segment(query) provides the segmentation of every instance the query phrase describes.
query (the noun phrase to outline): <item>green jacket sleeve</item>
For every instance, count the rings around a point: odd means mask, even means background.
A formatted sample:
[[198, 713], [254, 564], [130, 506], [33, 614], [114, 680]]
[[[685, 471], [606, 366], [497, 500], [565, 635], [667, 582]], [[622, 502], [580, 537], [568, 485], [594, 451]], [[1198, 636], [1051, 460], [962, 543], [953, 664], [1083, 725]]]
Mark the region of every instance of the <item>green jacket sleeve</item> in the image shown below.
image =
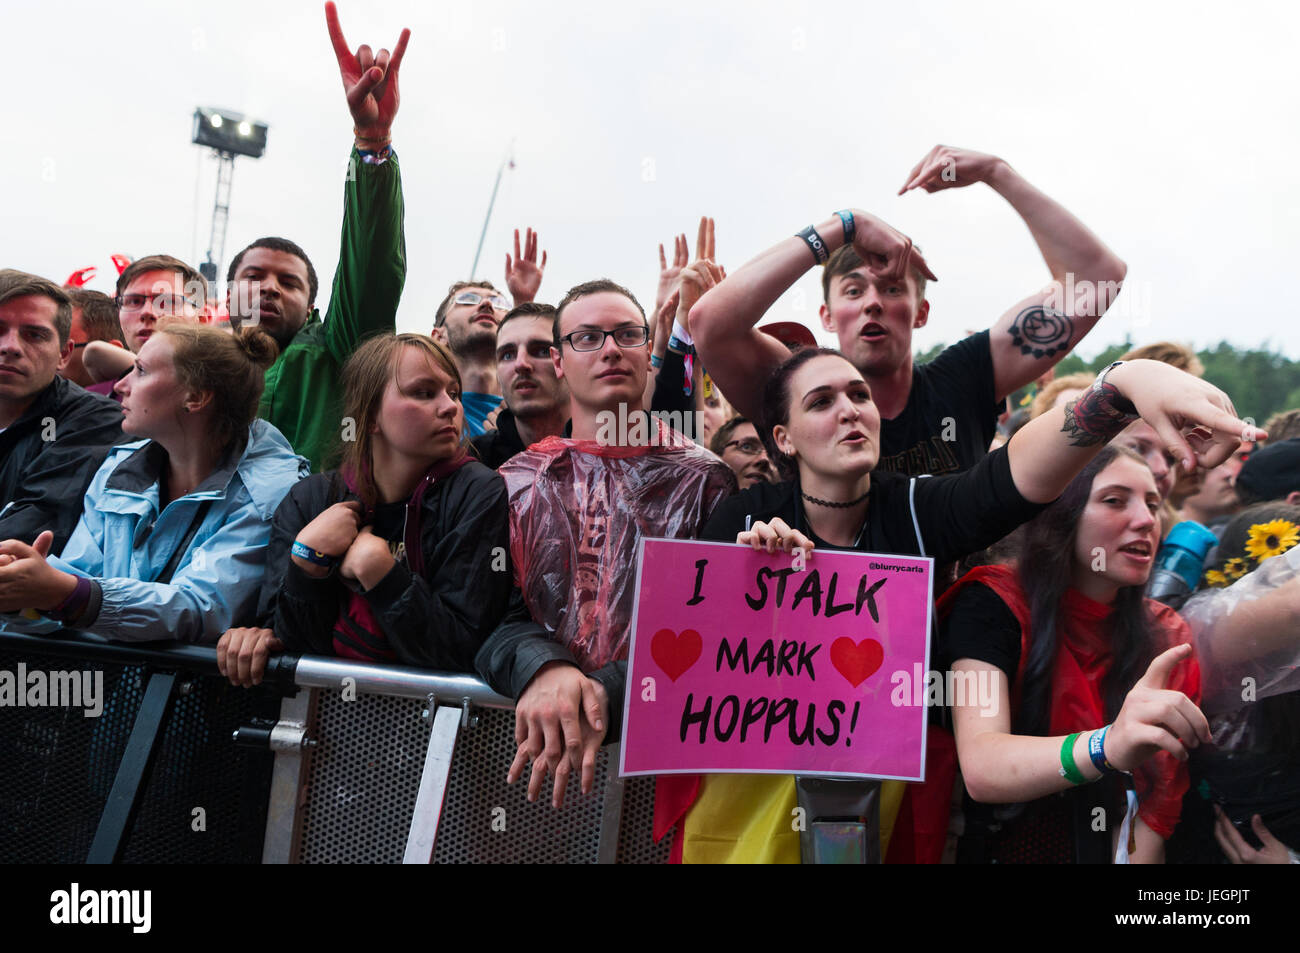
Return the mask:
[[325, 321], [325, 341], [330, 353], [341, 366], [364, 338], [375, 334], [395, 331], [396, 314], [405, 278], [404, 206], [398, 162], [394, 153], [383, 164], [366, 164], [354, 148], [348, 164], [340, 251]]

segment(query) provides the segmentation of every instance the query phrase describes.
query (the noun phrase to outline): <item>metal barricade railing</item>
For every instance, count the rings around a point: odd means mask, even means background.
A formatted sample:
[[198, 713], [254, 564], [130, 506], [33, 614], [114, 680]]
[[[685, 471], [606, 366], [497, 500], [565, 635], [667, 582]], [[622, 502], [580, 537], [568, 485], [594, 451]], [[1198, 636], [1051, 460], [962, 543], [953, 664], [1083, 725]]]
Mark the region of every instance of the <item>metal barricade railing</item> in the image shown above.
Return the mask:
[[86, 719], [78, 708], [0, 708], [0, 861], [336, 862], [665, 862], [670, 842], [652, 842], [653, 780], [617, 778], [617, 748], [601, 750], [594, 791], [584, 797], [572, 778], [563, 810], [550, 808], [550, 783], [537, 803], [527, 803], [524, 783], [506, 786], [505, 773], [514, 755], [513, 705], [476, 678], [313, 657], [271, 659], [263, 688], [235, 689], [216, 674], [214, 649], [175, 644], [119, 645], [71, 635], [51, 639], [0, 632], [0, 670], [54, 671], [59, 666], [104, 674], [103, 714]]

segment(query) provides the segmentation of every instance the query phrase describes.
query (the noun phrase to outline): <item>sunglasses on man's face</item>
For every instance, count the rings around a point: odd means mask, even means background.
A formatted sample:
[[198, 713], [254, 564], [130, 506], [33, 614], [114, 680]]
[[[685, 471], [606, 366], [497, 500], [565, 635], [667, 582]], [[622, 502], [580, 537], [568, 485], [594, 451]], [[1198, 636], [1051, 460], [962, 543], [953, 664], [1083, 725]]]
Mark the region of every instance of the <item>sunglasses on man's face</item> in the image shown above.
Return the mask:
[[[484, 296], [476, 292], [462, 292], [457, 295], [453, 303], [457, 305], [466, 305], [475, 306], [484, 300]], [[494, 295], [488, 298], [494, 309], [501, 311], [508, 311], [510, 307], [509, 302], [503, 296]]]

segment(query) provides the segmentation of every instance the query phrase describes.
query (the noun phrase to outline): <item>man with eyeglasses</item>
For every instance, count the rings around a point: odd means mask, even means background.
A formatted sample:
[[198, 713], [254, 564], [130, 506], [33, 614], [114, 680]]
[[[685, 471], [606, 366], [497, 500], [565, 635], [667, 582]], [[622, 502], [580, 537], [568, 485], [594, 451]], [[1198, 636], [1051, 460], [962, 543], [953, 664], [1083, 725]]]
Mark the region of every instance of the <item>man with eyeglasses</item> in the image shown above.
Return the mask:
[[720, 427], [711, 440], [710, 449], [726, 463], [736, 475], [741, 490], [747, 489], [758, 483], [774, 483], [778, 481], [776, 470], [768, 456], [753, 423], [744, 417], [734, 416]]
[[125, 439], [121, 430], [122, 413], [118, 405], [56, 375], [57, 367], [72, 353], [71, 304], [66, 291], [46, 279], [13, 270], [0, 270], [0, 539], [18, 539], [30, 544], [44, 529], [54, 532], [53, 553], [61, 552], [81, 514], [84, 494], [109, 448]]
[[88, 376], [96, 382], [90, 389], [119, 401], [113, 389], [117, 381], [131, 370], [140, 347], [156, 332], [159, 321], [166, 319], [200, 320], [204, 313], [208, 288], [207, 282], [198, 270], [171, 255], [157, 254], [138, 258], [122, 271], [117, 281], [115, 302], [118, 309], [118, 318], [125, 340], [126, 350], [105, 341], [91, 342], [84, 347], [82, 361]]
[[[451, 350], [462, 379], [462, 394], [467, 436], [475, 439], [490, 429], [503, 400], [497, 369], [497, 328], [511, 307], [510, 300], [485, 279], [453, 282], [436, 311], [432, 336]], [[514, 256], [506, 254], [506, 286], [516, 306], [533, 302], [540, 287], [546, 261], [545, 250], [538, 261], [538, 234], [528, 227], [522, 247], [518, 229], [514, 234]]]
[[720, 501], [735, 491], [735, 476], [719, 459], [648, 413], [643, 403], [649, 366], [648, 325], [642, 308], [629, 290], [601, 279], [576, 286], [560, 301], [553, 324], [552, 359], [557, 378], [568, 384], [571, 438], [551, 436], [510, 459], [499, 470], [508, 485], [511, 513], [511, 557], [527, 613], [512, 612], [481, 649], [475, 666], [496, 690], [520, 699], [516, 709], [517, 755], [508, 776], [515, 781], [531, 759], [529, 798], [536, 798], [548, 771], [555, 774], [553, 803], [560, 805], [570, 773], [579, 772], [583, 791], [591, 790], [596, 752], [608, 733], [617, 736], [621, 710], [610, 700], [621, 699], [634, 598], [637, 553], [641, 537], [694, 538]]
[[496, 427], [473, 440], [474, 449], [485, 464], [496, 469], [516, 454], [547, 437], [563, 435], [568, 421], [569, 394], [566, 383], [558, 379], [551, 356], [555, 307], [527, 301], [508, 312], [498, 326], [496, 344], [497, 376], [504, 402], [496, 420]]

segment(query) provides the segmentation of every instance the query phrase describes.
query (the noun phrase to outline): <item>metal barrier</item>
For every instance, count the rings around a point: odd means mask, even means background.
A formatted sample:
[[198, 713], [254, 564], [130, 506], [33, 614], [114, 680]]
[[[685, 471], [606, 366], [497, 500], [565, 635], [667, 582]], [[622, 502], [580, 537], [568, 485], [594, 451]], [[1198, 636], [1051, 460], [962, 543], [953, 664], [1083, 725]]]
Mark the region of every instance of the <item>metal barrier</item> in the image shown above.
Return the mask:
[[215, 650], [189, 645], [111, 645], [70, 634], [42, 638], [0, 632], [0, 671], [77, 669], [103, 673], [103, 714], [92, 719], [73, 707], [0, 707], [0, 860], [12, 862], [415, 862], [666, 862], [670, 839], [652, 842], [653, 779], [618, 779], [616, 746], [601, 750], [594, 791], [583, 797], [572, 779], [563, 810], [552, 810], [549, 794], [529, 805], [524, 784], [505, 785], [505, 774], [514, 754], [512, 702], [493, 693], [477, 678], [311, 657], [280, 656], [270, 661], [265, 685], [255, 690], [233, 688], [216, 673]]

